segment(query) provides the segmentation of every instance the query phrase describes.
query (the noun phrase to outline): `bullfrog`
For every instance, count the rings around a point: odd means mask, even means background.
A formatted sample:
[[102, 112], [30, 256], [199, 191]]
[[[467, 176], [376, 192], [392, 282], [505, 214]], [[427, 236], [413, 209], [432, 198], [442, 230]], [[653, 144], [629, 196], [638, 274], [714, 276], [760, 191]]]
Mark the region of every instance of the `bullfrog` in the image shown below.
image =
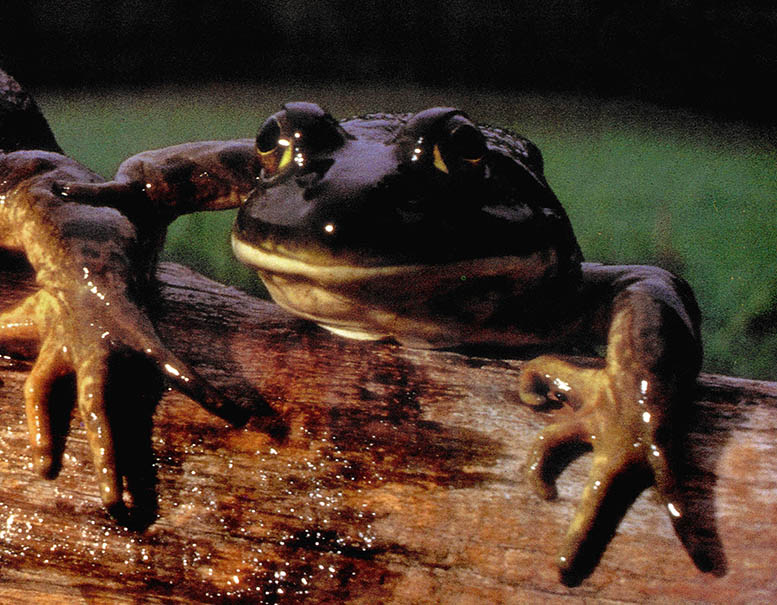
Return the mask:
[[[592, 536], [607, 522], [608, 504], [630, 490], [621, 479], [637, 474], [656, 487], [670, 519], [680, 532], [687, 514], [677, 475], [676, 427], [684, 415], [701, 364], [700, 314], [690, 287], [681, 279], [655, 266], [607, 266], [584, 261], [567, 214], [545, 179], [542, 154], [528, 139], [504, 129], [477, 125], [460, 109], [439, 107], [409, 114], [373, 114], [338, 121], [315, 103], [289, 102], [262, 124], [255, 139], [195, 142], [144, 152], [125, 160], [112, 181], [101, 183], [82, 178], [55, 184], [59, 197], [98, 207], [112, 207], [129, 216], [169, 217], [184, 211], [239, 206], [231, 243], [237, 258], [254, 268], [280, 306], [338, 335], [364, 340], [394, 340], [411, 347], [548, 350], [524, 365], [516, 387], [521, 403], [543, 410], [556, 410], [554, 419], [537, 437], [526, 462], [527, 481], [542, 498], [553, 499], [560, 461], [571, 446], [593, 449], [593, 464], [578, 507], [556, 559], [564, 577], [573, 577], [590, 564]], [[602, 351], [595, 360], [569, 355], [580, 351]]]
[[103, 504], [118, 517], [125, 510], [123, 476], [117, 465], [114, 434], [105, 397], [111, 359], [135, 353], [149, 360], [172, 386], [221, 417], [239, 425], [247, 420], [247, 411], [221, 395], [161, 341], [146, 310], [159, 243], [163, 240], [169, 216], [145, 214], [132, 219], [112, 208], [90, 206], [63, 199], [56, 190], [55, 183], [74, 181], [93, 184], [104, 179], [64, 154], [33, 99], [9, 76], [0, 70], [0, 246], [6, 254], [23, 253], [34, 271], [39, 289], [16, 306], [0, 312], [0, 347], [30, 353], [36, 358], [23, 387], [34, 469], [49, 478], [59, 469], [52, 429], [51, 392], [59, 379], [75, 374], [77, 407], [84, 422]]
[[682, 425], [702, 359], [699, 310], [689, 284], [665, 270], [649, 266], [610, 266], [584, 262], [569, 219], [545, 178], [541, 151], [526, 138], [503, 129], [477, 125], [460, 109], [440, 107], [403, 115], [374, 114], [338, 122], [316, 104], [289, 103], [264, 123], [254, 144], [261, 164], [259, 183], [239, 209], [231, 238], [236, 257], [255, 269], [279, 305], [338, 334], [356, 339], [392, 339], [408, 346], [442, 348], [545, 348], [559, 352], [600, 350], [603, 354], [592, 362], [557, 353], [540, 355], [523, 365], [517, 388], [522, 403], [539, 409], [558, 408], [557, 418], [538, 435], [526, 462], [528, 482], [543, 499], [555, 498], [559, 459], [568, 458], [570, 447], [583, 446], [593, 450], [593, 463], [580, 501], [556, 560], [564, 579], [573, 584], [595, 564], [592, 544], [601, 539], [614, 503], [633, 487], [632, 476], [654, 484], [679, 535], [687, 541], [686, 505], [679, 485], [675, 427]]

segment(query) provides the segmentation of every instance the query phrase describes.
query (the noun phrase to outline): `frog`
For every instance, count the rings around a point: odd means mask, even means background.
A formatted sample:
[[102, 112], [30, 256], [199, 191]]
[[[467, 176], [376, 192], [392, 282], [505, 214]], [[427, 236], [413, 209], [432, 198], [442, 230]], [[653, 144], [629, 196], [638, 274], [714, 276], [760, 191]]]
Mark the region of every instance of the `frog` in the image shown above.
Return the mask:
[[231, 240], [237, 258], [254, 267], [279, 305], [339, 335], [366, 340], [392, 339], [408, 346], [442, 348], [472, 345], [507, 347], [600, 345], [605, 356], [596, 364], [556, 355], [543, 355], [527, 362], [519, 378], [519, 397], [523, 403], [539, 408], [558, 407], [568, 412], [539, 434], [526, 463], [528, 481], [539, 495], [551, 500], [556, 494], [551, 461], [569, 444], [585, 444], [593, 450], [594, 463], [579, 506], [557, 557], [562, 574], [573, 575], [585, 557], [586, 544], [620, 478], [636, 469], [650, 475], [676, 528], [683, 526], [684, 506], [676, 475], [671, 427], [690, 396], [701, 361], [698, 307], [688, 284], [661, 268], [642, 266], [609, 266], [584, 262], [567, 216], [545, 179], [541, 152], [528, 140], [503, 129], [479, 127], [457, 108], [435, 108], [414, 114], [374, 114], [338, 122], [314, 103], [289, 103], [264, 123], [255, 139], [236, 140], [227, 152], [221, 142], [190, 143], [138, 154], [121, 165], [113, 182], [98, 184], [72, 183], [63, 185], [59, 194], [95, 205], [112, 205], [126, 212], [133, 208], [240, 205]]
[[213, 413], [237, 426], [247, 422], [249, 411], [216, 390], [160, 339], [149, 313], [159, 244], [176, 213], [167, 208], [165, 213], [121, 213], [114, 208], [80, 204], [60, 196], [55, 184], [62, 182], [98, 183], [104, 179], [63, 152], [33, 98], [7, 73], [0, 70], [0, 248], [4, 254], [23, 256], [34, 272], [37, 289], [12, 308], [0, 310], [0, 349], [34, 358], [23, 388], [33, 467], [42, 477], [53, 478], [60, 468], [53, 430], [52, 392], [60, 379], [74, 375], [76, 406], [85, 428], [102, 504], [116, 518], [128, 520], [130, 494], [125, 493], [124, 477], [116, 456], [116, 428], [112, 426], [107, 398], [111, 363], [135, 354], [149, 361], [171, 389], [175, 388]]
[[702, 361], [699, 308], [689, 283], [662, 268], [644, 265], [608, 265], [584, 261], [569, 218], [545, 177], [543, 153], [530, 140], [507, 129], [476, 124], [460, 108], [436, 107], [409, 114], [374, 113], [338, 121], [316, 103], [291, 101], [265, 120], [255, 138], [226, 142], [202, 141], [143, 152], [122, 162], [113, 181], [61, 183], [59, 194], [86, 204], [112, 206], [126, 212], [141, 208], [239, 207], [230, 239], [235, 257], [255, 270], [274, 300], [283, 308], [339, 336], [366, 341], [391, 340], [410, 347], [488, 351], [525, 351], [534, 357], [524, 363], [515, 387], [519, 403], [554, 416], [529, 448], [525, 480], [540, 497], [551, 500], [557, 496], [556, 479], [574, 451], [592, 450], [593, 462], [577, 508], [555, 559], [565, 582], [576, 583], [597, 564], [596, 540], [606, 546], [613, 501], [631, 498], [652, 484], [680, 539], [688, 541], [689, 519], [680, 477], [682, 430]]
[[[411, 347], [552, 350], [526, 362], [516, 384], [520, 402], [537, 409], [558, 408], [559, 414], [530, 447], [526, 468], [527, 483], [545, 500], [557, 497], [558, 461], [570, 447], [590, 447], [594, 460], [581, 499], [556, 558], [562, 578], [572, 585], [591, 569], [594, 543], [616, 499], [626, 490], [624, 478], [636, 475], [654, 485], [680, 537], [688, 541], [687, 508], [678, 477], [680, 466], [675, 425], [682, 426], [701, 364], [700, 310], [688, 283], [662, 268], [641, 265], [614, 266], [585, 262], [568, 217], [545, 178], [543, 155], [531, 141], [506, 129], [478, 125], [456, 107], [435, 107], [412, 114], [374, 114], [338, 122], [316, 104], [290, 103], [266, 121], [257, 135], [256, 148], [262, 164], [261, 183], [238, 211], [231, 244], [238, 259], [255, 269], [277, 303], [339, 335], [364, 340], [392, 340]], [[603, 354], [593, 362], [569, 356], [569, 352], [599, 350]]]

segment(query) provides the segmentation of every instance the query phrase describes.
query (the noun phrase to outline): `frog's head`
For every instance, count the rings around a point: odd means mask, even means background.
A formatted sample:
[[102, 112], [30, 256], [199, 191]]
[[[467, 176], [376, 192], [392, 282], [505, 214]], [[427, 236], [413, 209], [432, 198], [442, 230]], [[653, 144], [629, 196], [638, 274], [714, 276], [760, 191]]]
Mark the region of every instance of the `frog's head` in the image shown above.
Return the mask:
[[565, 212], [543, 178], [540, 152], [530, 142], [501, 130], [477, 127], [462, 111], [450, 108], [432, 108], [410, 116], [377, 114], [338, 122], [316, 104], [291, 102], [265, 122], [258, 133], [256, 147], [262, 168], [258, 186], [240, 210], [233, 233], [233, 247], [239, 259], [255, 268], [277, 302], [296, 313], [349, 336], [367, 338], [394, 337], [408, 342], [447, 345], [452, 340], [472, 340], [461, 333], [482, 330], [502, 307], [535, 298], [542, 290], [555, 291], [570, 287], [579, 277], [580, 252]]

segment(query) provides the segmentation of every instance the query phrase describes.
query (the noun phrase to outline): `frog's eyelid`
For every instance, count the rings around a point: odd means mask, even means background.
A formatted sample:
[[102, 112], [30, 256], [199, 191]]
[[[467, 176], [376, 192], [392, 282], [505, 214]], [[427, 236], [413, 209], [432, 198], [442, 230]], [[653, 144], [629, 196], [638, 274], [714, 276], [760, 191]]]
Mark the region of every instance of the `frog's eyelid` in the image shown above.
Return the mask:
[[274, 115], [268, 118], [263, 124], [258, 133], [256, 139], [256, 146], [257, 150], [260, 154], [273, 152], [277, 147], [282, 131], [281, 125], [277, 117]]
[[297, 145], [302, 134], [294, 129], [293, 134], [289, 137], [290, 125], [282, 111], [267, 118], [256, 137], [256, 149], [262, 168], [262, 177], [269, 181], [289, 166], [295, 155], [300, 153]]
[[295, 137], [298, 131], [305, 136], [305, 145], [310, 152], [325, 151], [335, 149], [341, 146], [349, 139], [353, 139], [329, 113], [317, 104], [305, 102], [292, 102], [284, 104], [281, 116], [283, 123], [282, 131], [286, 133], [294, 132]]

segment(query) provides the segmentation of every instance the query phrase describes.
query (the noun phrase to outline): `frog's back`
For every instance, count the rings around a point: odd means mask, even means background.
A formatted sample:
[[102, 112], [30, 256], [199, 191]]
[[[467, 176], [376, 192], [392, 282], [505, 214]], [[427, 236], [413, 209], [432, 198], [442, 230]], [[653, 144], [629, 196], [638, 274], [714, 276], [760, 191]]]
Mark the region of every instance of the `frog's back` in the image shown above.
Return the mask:
[[0, 69], [0, 152], [10, 152], [22, 150], [42, 150], [56, 152], [62, 152], [46, 121], [32, 97], [20, 86], [16, 80]]

